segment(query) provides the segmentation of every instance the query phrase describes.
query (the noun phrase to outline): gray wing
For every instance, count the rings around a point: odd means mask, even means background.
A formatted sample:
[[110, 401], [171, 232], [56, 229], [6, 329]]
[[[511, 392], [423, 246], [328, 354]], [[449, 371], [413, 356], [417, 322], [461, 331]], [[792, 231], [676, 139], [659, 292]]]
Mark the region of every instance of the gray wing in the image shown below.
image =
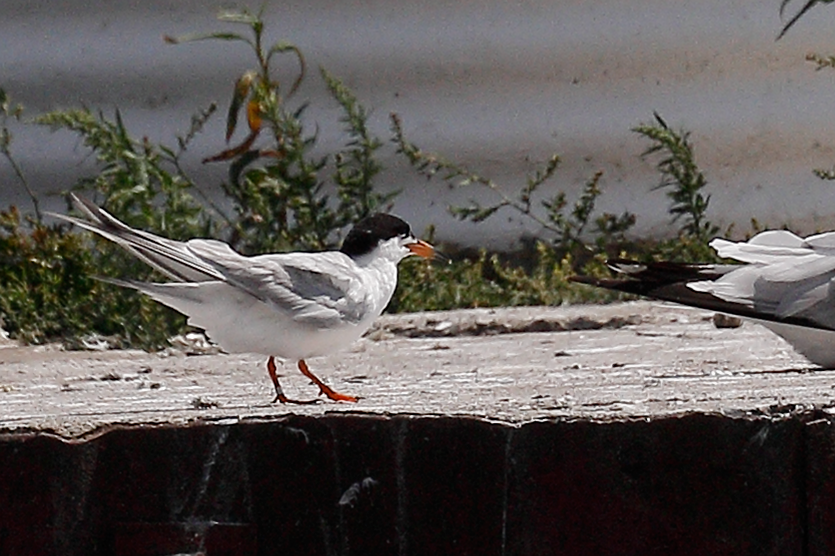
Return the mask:
[[225, 281], [247, 292], [265, 303], [272, 305], [275, 309], [291, 316], [295, 322], [318, 328], [333, 328], [349, 323], [357, 323], [366, 315], [368, 306], [362, 282], [351, 259], [339, 252], [274, 254], [251, 257], [243, 257], [221, 242], [202, 240], [192, 240], [186, 243], [190, 251], [218, 271]]
[[360, 321], [367, 313], [368, 304], [362, 282], [351, 259], [340, 252], [332, 252], [312, 254], [298, 253], [246, 257], [234, 252], [228, 244], [214, 240], [198, 239], [182, 242], [166, 239], [128, 226], [87, 200], [71, 195], [74, 206], [89, 219], [83, 220], [59, 214], [52, 215], [96, 233], [117, 243], [137, 257], [176, 281], [195, 283], [210, 281], [226, 282], [285, 313], [298, 323], [319, 328], [331, 328]]

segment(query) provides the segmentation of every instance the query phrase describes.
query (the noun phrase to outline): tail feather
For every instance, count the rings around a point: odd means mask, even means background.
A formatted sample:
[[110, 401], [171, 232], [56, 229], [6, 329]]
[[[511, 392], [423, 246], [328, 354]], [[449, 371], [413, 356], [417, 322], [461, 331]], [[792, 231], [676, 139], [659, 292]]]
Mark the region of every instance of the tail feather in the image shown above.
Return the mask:
[[781, 323], [824, 330], [835, 330], [833, 328], [802, 317], [791, 316], [783, 317], [773, 314], [764, 313], [751, 306], [718, 298], [710, 293], [697, 291], [687, 285], [693, 282], [715, 280], [741, 266], [733, 265], [687, 264], [667, 262], [644, 263], [621, 259], [613, 259], [606, 262], [613, 272], [626, 278], [599, 278], [588, 276], [570, 276], [570, 281], [621, 292], [739, 316], [745, 318]]
[[171, 279], [181, 282], [201, 281], [209, 279], [222, 279], [217, 270], [190, 252], [186, 244], [158, 236], [144, 231], [131, 228], [91, 202], [72, 193], [70, 197], [75, 208], [85, 216], [87, 220], [80, 219], [57, 213], [48, 213], [49, 215], [71, 223], [113, 241], [144, 262], [155, 268]]
[[734, 265], [697, 264], [668, 262], [663, 261], [645, 263], [627, 259], [611, 259], [606, 262], [610, 269], [616, 273], [627, 275], [634, 279], [663, 284], [685, 281], [708, 280], [715, 280], [732, 270], [739, 267]]

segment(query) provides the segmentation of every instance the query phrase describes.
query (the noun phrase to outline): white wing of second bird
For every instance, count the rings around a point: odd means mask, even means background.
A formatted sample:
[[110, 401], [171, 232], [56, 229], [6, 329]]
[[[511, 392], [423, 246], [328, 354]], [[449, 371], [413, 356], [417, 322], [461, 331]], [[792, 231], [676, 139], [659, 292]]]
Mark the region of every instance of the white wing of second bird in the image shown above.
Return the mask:
[[636, 261], [616, 259], [607, 263], [620, 278], [602, 279], [585, 276], [573, 277], [574, 281], [740, 316], [758, 322], [784, 338], [800, 353], [812, 362], [825, 368], [835, 368], [835, 231], [802, 238], [785, 230], [762, 232], [746, 242], [733, 242], [723, 239], [714, 239], [710, 244], [720, 257], [734, 259], [745, 264], [739, 265], [685, 264], [670, 262], [644, 263]]

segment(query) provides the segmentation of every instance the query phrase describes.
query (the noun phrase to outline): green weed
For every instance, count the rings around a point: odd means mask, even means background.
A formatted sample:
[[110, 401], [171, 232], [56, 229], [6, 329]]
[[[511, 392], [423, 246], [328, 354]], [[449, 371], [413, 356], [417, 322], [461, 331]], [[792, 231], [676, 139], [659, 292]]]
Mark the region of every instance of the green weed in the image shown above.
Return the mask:
[[578, 267], [583, 266], [594, 254], [624, 242], [626, 233], [635, 223], [635, 216], [627, 212], [617, 215], [605, 213], [595, 217], [595, 202], [602, 193], [599, 184], [603, 172], [597, 172], [587, 181], [579, 198], [570, 208], [565, 192], [559, 191], [551, 198], [542, 199], [536, 204], [536, 195], [540, 187], [556, 175], [561, 159], [556, 153], [540, 168], [536, 169], [526, 177], [525, 183], [514, 197], [503, 192], [507, 189], [490, 179], [436, 154], [425, 152], [405, 138], [399, 117], [393, 114], [391, 118], [395, 142], [400, 153], [404, 155], [415, 170], [428, 178], [439, 177], [454, 187], [479, 186], [488, 189], [496, 197], [496, 201], [486, 206], [472, 200], [469, 206], [449, 206], [449, 212], [458, 219], [479, 223], [491, 218], [503, 209], [509, 209], [538, 224], [559, 258], [573, 257]]
[[[76, 184], [117, 217], [136, 227], [172, 238], [220, 237], [245, 254], [333, 248], [349, 225], [372, 212], [389, 209], [398, 192], [381, 192], [374, 183], [382, 168], [377, 156], [386, 143], [368, 130], [368, 112], [339, 79], [322, 68], [319, 73], [324, 86], [341, 109], [345, 142], [335, 153], [313, 154], [319, 137], [306, 116], [307, 103], [294, 98], [307, 73], [305, 58], [296, 46], [284, 42], [266, 43], [262, 15], [244, 10], [221, 13], [220, 20], [237, 28], [165, 39], [172, 45], [212, 39], [248, 46], [255, 62], [236, 79], [226, 114], [225, 147], [203, 162], [228, 166], [228, 178], [221, 188], [232, 211], [221, 210], [186, 173], [180, 160], [192, 140], [216, 112], [214, 104], [193, 115], [187, 132], [177, 137], [174, 147], [133, 138], [117, 110], [112, 117], [86, 108], [48, 112], [33, 119], [36, 124], [77, 134], [99, 163], [96, 173]], [[506, 209], [537, 222], [542, 231], [524, 262], [482, 250], [459, 258], [447, 265], [429, 265], [412, 258], [401, 263], [401, 281], [389, 310], [398, 311], [610, 301], [620, 296], [568, 282], [575, 272], [603, 275], [607, 256], [651, 257], [658, 254], [699, 258], [710, 253], [704, 240], [715, 227], [705, 218], [710, 198], [700, 193], [706, 182], [698, 169], [686, 132], [672, 132], [659, 117], [657, 126], [641, 126], [635, 130], [655, 142], [646, 153], [664, 153], [658, 168], [672, 201], [671, 215], [686, 220], [679, 237], [669, 242], [638, 242], [627, 237], [636, 220], [634, 214], [599, 214], [595, 204], [602, 193], [600, 172], [593, 174], [573, 202], [561, 191], [546, 197], [540, 188], [558, 175], [560, 159], [556, 154], [530, 173], [514, 196], [494, 182], [436, 154], [424, 152], [405, 138], [399, 118], [392, 116], [392, 143], [421, 175], [442, 178], [456, 187], [483, 187], [494, 194], [495, 202], [448, 208], [456, 218], [479, 223]], [[149, 267], [109, 242], [72, 233], [66, 226], [42, 224], [36, 196], [31, 195], [36, 215], [23, 217], [14, 207], [0, 214], [0, 313], [5, 331], [27, 342], [77, 338], [91, 333], [117, 337], [119, 345], [156, 348], [185, 327], [184, 317], [136, 293], [94, 280], [94, 274], [146, 280], [158, 278]], [[7, 118], [20, 118], [22, 110], [0, 90], [0, 152], [12, 166], [22, 185], [32, 194], [10, 150], [12, 138], [6, 127]], [[297, 72], [278, 80], [273, 63], [277, 56], [291, 56], [298, 64]], [[245, 137], [230, 145], [236, 132], [245, 125]]]

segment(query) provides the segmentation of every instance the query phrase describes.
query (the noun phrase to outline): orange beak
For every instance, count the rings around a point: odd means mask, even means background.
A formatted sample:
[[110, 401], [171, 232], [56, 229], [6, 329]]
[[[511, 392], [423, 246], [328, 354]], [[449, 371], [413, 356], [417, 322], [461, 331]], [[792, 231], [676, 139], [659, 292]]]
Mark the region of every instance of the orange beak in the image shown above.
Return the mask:
[[436, 254], [435, 250], [432, 245], [422, 240], [417, 240], [417, 242], [407, 245], [407, 248], [414, 254], [426, 259], [433, 259]]

